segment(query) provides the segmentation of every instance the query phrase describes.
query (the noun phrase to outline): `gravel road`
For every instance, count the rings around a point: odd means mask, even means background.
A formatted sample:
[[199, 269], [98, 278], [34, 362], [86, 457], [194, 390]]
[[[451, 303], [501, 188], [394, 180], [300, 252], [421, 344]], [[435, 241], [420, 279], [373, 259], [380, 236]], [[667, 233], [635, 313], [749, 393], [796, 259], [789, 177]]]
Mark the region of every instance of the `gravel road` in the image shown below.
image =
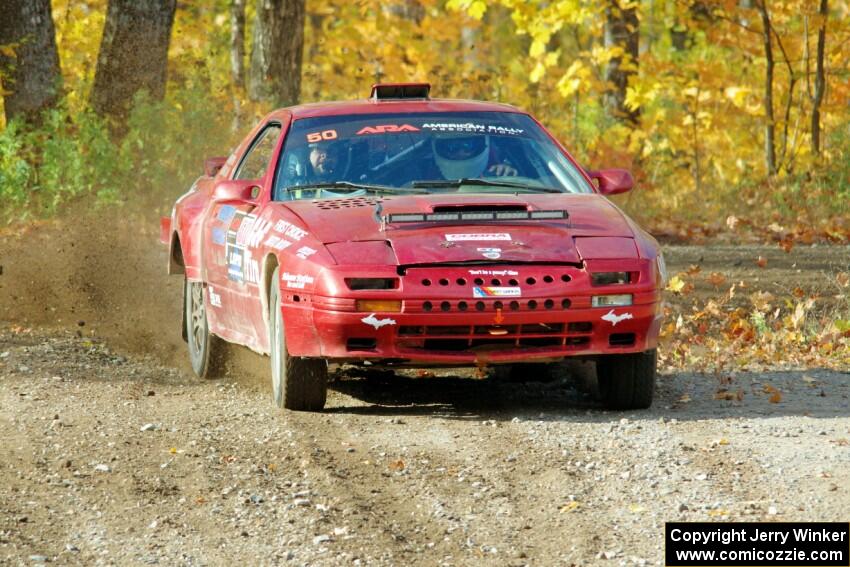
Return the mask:
[[[850, 373], [816, 369], [737, 374], [734, 388], [745, 391], [741, 401], [715, 400], [716, 379], [694, 373], [662, 373], [652, 410], [620, 414], [600, 409], [583, 386], [593, 374], [591, 364], [567, 364], [556, 381], [512, 383], [495, 374], [482, 379], [458, 371], [386, 373], [336, 368], [325, 413], [280, 413], [270, 402], [262, 357], [237, 351], [238, 364], [228, 379], [202, 382], [189, 377], [183, 364], [171, 359], [172, 348], [131, 348], [120, 340], [121, 328], [80, 299], [71, 315], [69, 299], [57, 300], [51, 314], [63, 323], [49, 326], [19, 282], [34, 275], [17, 276], [7, 265], [0, 297], [4, 323], [0, 332], [0, 563], [215, 565], [240, 563], [274, 565], [662, 565], [665, 520], [847, 520], [850, 492]], [[800, 264], [813, 257], [800, 250], [774, 259], [774, 249], [677, 247], [667, 253], [674, 271], [699, 261], [730, 266], [729, 257], [740, 256], [740, 278], [758, 255], [770, 253], [770, 269], [758, 272], [767, 285], [816, 277], [847, 260], [847, 249], [820, 250], [821, 266]], [[165, 312], [179, 299], [179, 283], [143, 270], [134, 274], [141, 287], [157, 282]], [[109, 287], [94, 276], [80, 286], [102, 300]], [[782, 392], [781, 402], [770, 404], [766, 384]], [[168, 324], [161, 341], [169, 345], [176, 331]], [[140, 334], [146, 318], [132, 320]]]

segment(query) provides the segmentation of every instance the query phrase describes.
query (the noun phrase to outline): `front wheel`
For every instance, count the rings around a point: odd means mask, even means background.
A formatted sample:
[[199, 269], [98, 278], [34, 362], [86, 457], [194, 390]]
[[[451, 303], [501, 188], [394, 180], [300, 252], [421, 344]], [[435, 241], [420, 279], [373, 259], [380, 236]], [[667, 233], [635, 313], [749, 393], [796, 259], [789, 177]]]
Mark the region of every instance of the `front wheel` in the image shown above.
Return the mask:
[[618, 410], [647, 409], [652, 403], [656, 377], [657, 356], [655, 349], [640, 353], [613, 355], [607, 355], [600, 358], [597, 362], [597, 378], [600, 395], [603, 401], [609, 408]]
[[210, 333], [205, 309], [204, 296], [204, 287], [202, 282], [192, 282], [186, 279], [184, 283], [184, 330], [188, 345], [190, 361], [194, 373], [200, 378], [213, 378], [222, 374], [224, 366], [224, 351], [225, 345], [222, 340]]
[[270, 347], [272, 374], [273, 397], [277, 407], [299, 411], [320, 411], [326, 403], [328, 370], [325, 360], [294, 357], [289, 355], [286, 345], [281, 305], [279, 270], [276, 268], [273, 275], [269, 301], [270, 309]]

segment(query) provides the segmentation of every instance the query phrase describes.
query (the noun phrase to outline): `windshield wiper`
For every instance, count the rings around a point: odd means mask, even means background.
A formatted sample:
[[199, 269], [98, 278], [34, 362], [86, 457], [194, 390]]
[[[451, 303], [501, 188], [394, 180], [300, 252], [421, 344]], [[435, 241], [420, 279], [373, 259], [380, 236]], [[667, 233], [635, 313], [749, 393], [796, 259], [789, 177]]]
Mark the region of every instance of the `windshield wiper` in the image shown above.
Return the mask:
[[458, 188], [464, 185], [516, 188], [534, 192], [557, 193], [563, 193], [563, 191], [555, 188], [549, 187], [537, 186], [514, 182], [500, 181], [491, 180], [480, 178], [460, 178], [462, 179], [447, 180], [417, 181], [411, 184], [413, 188], [432, 188], [449, 187]]
[[338, 181], [336, 182], [330, 182], [316, 183], [286, 187], [284, 190], [288, 192], [299, 190], [318, 190], [323, 189], [346, 190], [352, 191], [361, 190], [369, 191], [379, 193], [407, 193], [424, 194], [428, 192], [421, 190], [388, 186], [355, 183], [346, 181]]

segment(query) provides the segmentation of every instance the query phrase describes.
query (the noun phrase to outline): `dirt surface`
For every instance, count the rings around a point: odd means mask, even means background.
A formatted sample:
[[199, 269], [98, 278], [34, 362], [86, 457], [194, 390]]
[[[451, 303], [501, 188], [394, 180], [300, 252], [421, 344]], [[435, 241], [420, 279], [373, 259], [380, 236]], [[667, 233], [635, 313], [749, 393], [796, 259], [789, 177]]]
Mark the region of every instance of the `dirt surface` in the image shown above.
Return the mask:
[[[189, 377], [179, 330], [180, 280], [164, 276], [165, 252], [156, 245], [151, 223], [129, 219], [119, 228], [66, 219], [2, 237], [0, 288], [0, 532], [0, 563], [117, 564], [274, 564], [581, 565], [662, 564], [663, 523], [672, 520], [847, 520], [850, 492], [850, 373], [816, 369], [737, 374], [735, 387], [745, 392], [742, 402], [714, 400], [717, 384], [710, 376], [663, 372], [651, 411], [624, 413], [605, 412], [577, 385], [593, 378], [592, 365], [568, 364], [554, 382], [511, 383], [494, 375], [481, 380], [459, 371], [386, 373], [336, 368], [325, 413], [282, 413], [271, 405], [265, 359], [237, 348], [229, 378], [204, 382]], [[829, 279], [850, 264], [848, 248], [796, 247], [789, 255], [774, 247], [668, 247], [667, 261], [673, 273], [694, 264], [780, 295], [798, 286], [844, 301]], [[769, 403], [766, 383], [783, 393], [780, 403]], [[769, 261], [764, 269], [754, 263], [760, 255]]]

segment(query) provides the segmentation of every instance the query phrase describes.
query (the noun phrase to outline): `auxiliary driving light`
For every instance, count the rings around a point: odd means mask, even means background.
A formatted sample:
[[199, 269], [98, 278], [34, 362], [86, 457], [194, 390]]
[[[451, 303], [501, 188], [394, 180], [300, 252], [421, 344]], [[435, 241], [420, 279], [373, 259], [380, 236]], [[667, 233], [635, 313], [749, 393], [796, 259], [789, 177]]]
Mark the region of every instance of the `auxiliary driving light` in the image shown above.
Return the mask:
[[609, 285], [630, 283], [630, 276], [629, 272], [596, 272], [591, 274], [592, 285], [598, 286], [603, 285]]
[[401, 312], [402, 302], [397, 300], [356, 300], [355, 306], [355, 310], [361, 312]]
[[606, 307], [629, 306], [633, 304], [633, 298], [632, 294], [619, 294], [615, 295], [608, 295], [592, 296], [592, 307]]

